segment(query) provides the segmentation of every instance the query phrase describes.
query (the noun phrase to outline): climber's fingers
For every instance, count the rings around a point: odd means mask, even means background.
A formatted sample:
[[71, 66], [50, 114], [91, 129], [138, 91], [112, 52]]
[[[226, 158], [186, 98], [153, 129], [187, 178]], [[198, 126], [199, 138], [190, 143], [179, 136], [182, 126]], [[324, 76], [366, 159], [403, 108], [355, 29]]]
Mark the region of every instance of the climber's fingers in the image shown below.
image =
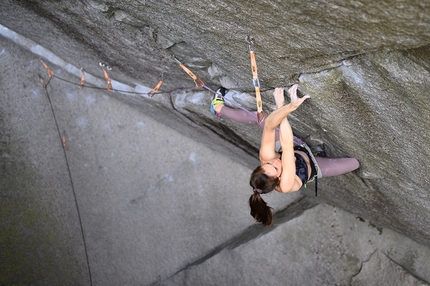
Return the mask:
[[293, 107], [297, 108], [307, 99], [311, 97], [308, 95], [306, 95], [301, 98], [300, 99], [297, 95], [297, 92], [298, 84], [294, 84], [289, 90], [290, 95], [291, 99], [291, 103]]

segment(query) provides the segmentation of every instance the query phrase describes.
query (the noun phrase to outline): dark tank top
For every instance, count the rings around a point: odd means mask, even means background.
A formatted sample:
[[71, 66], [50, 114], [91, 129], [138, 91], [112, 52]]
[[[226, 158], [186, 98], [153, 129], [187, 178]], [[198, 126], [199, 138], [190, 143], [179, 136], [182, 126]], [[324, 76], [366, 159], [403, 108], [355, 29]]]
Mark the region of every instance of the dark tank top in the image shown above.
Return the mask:
[[[308, 168], [307, 164], [305, 160], [300, 154], [296, 153], [294, 153], [294, 155], [296, 159], [295, 164], [296, 170], [296, 174], [300, 179], [301, 180], [303, 185], [305, 185], [308, 181], [308, 180], [316, 175], [316, 168], [313, 162], [310, 158], [310, 155], [306, 149], [300, 146], [294, 146], [294, 150], [300, 151], [303, 152], [308, 155], [309, 159], [310, 159], [311, 171], [311, 176], [309, 176], [308, 172]], [[282, 159], [282, 152], [279, 152], [280, 156], [280, 159]]]

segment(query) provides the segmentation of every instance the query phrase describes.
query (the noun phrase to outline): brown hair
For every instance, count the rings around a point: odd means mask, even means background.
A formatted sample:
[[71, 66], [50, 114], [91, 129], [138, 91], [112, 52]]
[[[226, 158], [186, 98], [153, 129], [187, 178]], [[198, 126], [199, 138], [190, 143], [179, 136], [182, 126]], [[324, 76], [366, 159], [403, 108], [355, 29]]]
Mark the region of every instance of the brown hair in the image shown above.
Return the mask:
[[250, 213], [256, 221], [263, 223], [263, 225], [268, 226], [272, 226], [274, 218], [273, 217], [272, 208], [268, 206], [266, 202], [262, 199], [260, 194], [268, 193], [272, 191], [275, 187], [279, 185], [280, 181], [278, 177], [270, 177], [264, 173], [262, 166], [258, 166], [253, 172], [250, 179], [250, 184], [254, 191], [249, 200], [249, 204], [251, 209]]

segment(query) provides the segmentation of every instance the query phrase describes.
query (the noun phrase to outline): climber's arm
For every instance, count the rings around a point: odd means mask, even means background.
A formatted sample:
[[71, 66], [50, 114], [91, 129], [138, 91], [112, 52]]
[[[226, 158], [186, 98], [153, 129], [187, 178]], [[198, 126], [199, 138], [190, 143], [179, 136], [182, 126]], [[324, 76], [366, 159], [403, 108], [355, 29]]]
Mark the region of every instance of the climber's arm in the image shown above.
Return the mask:
[[280, 125], [280, 143], [283, 151], [282, 154], [282, 171], [280, 179], [280, 191], [284, 193], [294, 192], [299, 190], [302, 185], [300, 178], [296, 175], [294, 149], [293, 137], [293, 133], [290, 125], [287, 118], [284, 118]]
[[293, 111], [290, 104], [282, 107], [273, 112], [266, 118], [263, 129], [261, 145], [260, 150], [260, 161], [267, 161], [276, 158], [277, 156], [275, 149], [275, 128], [280, 125], [280, 124], [285, 117]]
[[[278, 108], [278, 109], [273, 112], [266, 118], [263, 130], [261, 145], [260, 150], [260, 161], [262, 162], [270, 160], [276, 158], [275, 145], [275, 128], [280, 125], [283, 120], [292, 112], [298, 108], [309, 96], [307, 95], [301, 98], [297, 98], [297, 89], [298, 85], [296, 84], [289, 89], [289, 91], [291, 98], [291, 103]], [[281, 92], [283, 96], [283, 88], [276, 88], [274, 94], [278, 96]], [[289, 123], [287, 122], [288, 128], [291, 130]], [[292, 137], [292, 130], [291, 134]]]

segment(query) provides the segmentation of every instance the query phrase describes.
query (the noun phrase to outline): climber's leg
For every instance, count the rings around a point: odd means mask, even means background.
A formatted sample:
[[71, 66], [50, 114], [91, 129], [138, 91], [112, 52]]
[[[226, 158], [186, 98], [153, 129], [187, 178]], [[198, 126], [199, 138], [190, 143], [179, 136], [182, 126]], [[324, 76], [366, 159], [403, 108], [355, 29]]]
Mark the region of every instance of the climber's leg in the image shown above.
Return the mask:
[[211, 108], [210, 108], [212, 113], [218, 116], [226, 117], [231, 119], [239, 123], [246, 124], [252, 124], [259, 125], [262, 129], [263, 123], [258, 124], [257, 113], [255, 112], [249, 112], [244, 110], [231, 108], [224, 105], [224, 98], [218, 95], [219, 93], [223, 96], [229, 91], [221, 86], [212, 97]]
[[240, 109], [236, 109], [225, 106], [222, 106], [219, 113], [221, 117], [226, 117], [230, 119], [239, 123], [246, 124], [253, 124], [258, 125], [262, 128], [264, 124], [262, 123], [258, 124], [258, 122], [256, 112], [251, 113]]
[[[211, 107], [211, 112], [216, 115], [222, 117], [226, 117], [236, 122], [243, 124], [249, 124], [258, 125], [262, 130], [264, 126], [265, 118], [258, 124], [257, 112], [251, 112], [240, 109], [231, 108], [224, 105], [224, 101], [222, 97], [217, 96], [218, 93], [224, 96], [227, 91], [225, 88], [219, 88], [216, 92], [212, 98]], [[278, 129], [276, 129], [276, 140], [279, 140]]]
[[315, 157], [318, 165], [322, 173], [322, 177], [327, 177], [341, 175], [355, 170], [359, 167], [359, 163], [357, 159], [353, 158], [329, 158]]
[[[220, 117], [226, 117], [236, 122], [244, 124], [251, 124], [258, 125], [261, 129], [262, 130], [264, 126], [265, 122], [265, 117], [262, 122], [258, 123], [257, 114], [257, 112], [252, 112], [252, 113], [244, 111], [245, 110], [235, 109], [226, 106], [222, 106], [218, 113]], [[279, 140], [279, 128], [275, 129], [275, 141]]]

